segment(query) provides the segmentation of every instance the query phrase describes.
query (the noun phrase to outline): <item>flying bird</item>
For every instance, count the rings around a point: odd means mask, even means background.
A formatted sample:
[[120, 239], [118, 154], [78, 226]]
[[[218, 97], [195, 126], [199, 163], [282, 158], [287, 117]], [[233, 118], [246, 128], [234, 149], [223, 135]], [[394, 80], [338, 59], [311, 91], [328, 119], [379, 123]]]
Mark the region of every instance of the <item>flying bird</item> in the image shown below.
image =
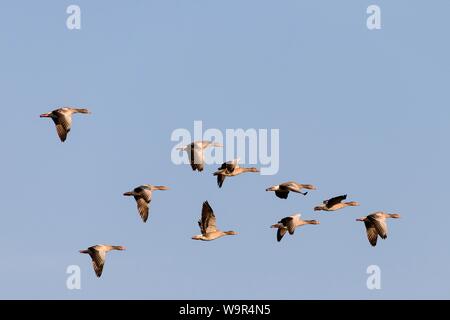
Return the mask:
[[138, 211], [144, 223], [146, 222], [149, 216], [149, 205], [152, 199], [152, 192], [156, 190], [169, 190], [169, 188], [165, 186], [155, 186], [147, 184], [135, 188], [133, 191], [123, 193], [124, 196], [133, 196], [137, 203]]
[[193, 171], [197, 170], [200, 172], [204, 170], [204, 164], [205, 166], [204, 157], [204, 150], [209, 147], [223, 147], [222, 144], [210, 141], [197, 141], [185, 146], [177, 148], [177, 150], [187, 151], [189, 159]]
[[256, 168], [252, 167], [253, 168], [248, 168], [240, 167], [238, 163], [241, 159], [237, 159], [223, 163], [221, 167], [212, 175], [217, 176], [217, 183], [219, 187], [220, 188], [221, 188], [224, 182], [226, 177], [231, 177], [239, 175], [243, 173], [250, 172], [260, 172], [260, 170]]
[[210, 241], [229, 235], [237, 235], [237, 232], [233, 231], [221, 231], [217, 229], [216, 222], [216, 218], [214, 214], [213, 210], [207, 201], [204, 201], [202, 208], [202, 214], [201, 218], [198, 222], [201, 231], [201, 235], [197, 235], [192, 237], [193, 240]]
[[376, 212], [367, 216], [355, 220], [366, 223], [365, 224], [368, 239], [371, 245], [374, 247], [376, 246], [378, 237], [379, 235], [383, 239], [387, 238], [388, 229], [386, 219], [390, 218], [394, 218], [396, 219], [400, 218], [400, 214], [389, 214], [382, 212]]
[[76, 113], [88, 114], [92, 113], [89, 110], [85, 109], [63, 107], [40, 115], [41, 118], [51, 118], [54, 122], [56, 127], [57, 133], [61, 141], [65, 142], [68, 133], [70, 132], [72, 124], [72, 115]]
[[272, 225], [271, 228], [275, 228], [278, 229], [277, 234], [277, 241], [280, 242], [285, 234], [289, 232], [290, 236], [294, 234], [296, 228], [299, 227], [310, 224], [315, 225], [321, 224], [320, 223], [320, 222], [316, 220], [305, 220], [301, 219], [301, 214], [295, 214], [288, 217], [286, 217], [282, 219], [276, 224]]
[[283, 199], [287, 199], [290, 191], [291, 192], [299, 193], [305, 196], [309, 193], [307, 192], [301, 192], [302, 189], [313, 190], [314, 190], [318, 189], [314, 186], [309, 184], [300, 184], [294, 181], [290, 181], [284, 183], [267, 188], [266, 191], [274, 191], [276, 196], [279, 198]]
[[348, 202], [341, 202], [347, 198], [347, 195], [341, 195], [343, 196], [338, 196], [322, 202], [324, 203], [314, 208], [315, 211], [334, 211], [350, 206], [359, 206], [359, 203], [354, 201]]
[[101, 277], [106, 258], [106, 253], [113, 250], [117, 250], [121, 251], [126, 250], [126, 248], [122, 246], [102, 245], [94, 245], [96, 246], [92, 246], [85, 250], [81, 250], [78, 252], [85, 254], [89, 254], [92, 260], [93, 267], [97, 277]]

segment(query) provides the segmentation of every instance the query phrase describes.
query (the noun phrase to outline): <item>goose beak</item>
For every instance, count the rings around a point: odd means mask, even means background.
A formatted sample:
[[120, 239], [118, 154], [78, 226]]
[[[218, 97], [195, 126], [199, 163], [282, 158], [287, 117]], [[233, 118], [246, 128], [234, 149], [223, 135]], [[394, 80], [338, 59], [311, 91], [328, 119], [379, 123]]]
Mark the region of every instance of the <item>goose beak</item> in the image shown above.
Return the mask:
[[43, 114], [42, 115], [41, 113], [40, 118], [47, 118], [51, 116], [47, 113]]

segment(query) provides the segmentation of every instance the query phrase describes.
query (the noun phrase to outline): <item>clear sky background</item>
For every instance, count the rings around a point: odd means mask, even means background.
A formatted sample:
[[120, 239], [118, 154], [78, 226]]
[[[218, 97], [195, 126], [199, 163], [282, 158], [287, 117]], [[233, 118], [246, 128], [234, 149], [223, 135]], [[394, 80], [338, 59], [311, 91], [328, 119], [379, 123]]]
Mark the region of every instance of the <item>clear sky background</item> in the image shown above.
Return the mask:
[[[449, 106], [449, 1], [358, 1], [260, 1], [80, 1], [0, 1], [0, 103], [2, 114], [0, 129], [0, 202], [1, 226], [0, 298], [113, 299], [337, 299], [450, 298], [450, 257], [448, 231], [450, 216], [448, 205], [450, 111]], [[275, 177], [249, 174], [227, 180], [220, 191], [212, 174], [216, 166], [208, 166], [203, 173], [192, 172], [190, 166], [175, 166], [170, 160], [171, 134], [177, 128], [193, 129], [194, 120], [202, 120], [205, 128], [249, 128], [280, 129], [280, 171]], [[197, 221], [204, 200], [208, 200], [217, 214], [219, 228], [239, 231], [239, 235], [207, 243], [190, 240], [198, 231]], [[389, 221], [389, 238], [372, 249], [367, 240], [363, 224], [354, 219], [379, 210], [401, 213], [402, 219]], [[52, 121], [38, 115], [64, 105], [87, 107], [93, 112], [90, 116], [76, 115], [67, 143], [60, 144]], [[143, 183], [171, 186], [172, 190], [155, 192], [148, 224], [142, 224], [133, 200], [121, 194]], [[278, 244], [271, 224], [295, 212], [301, 212], [304, 218], [321, 220], [320, 226], [305, 226]], [[77, 252], [97, 243], [125, 245], [128, 251], [109, 253], [102, 278], [96, 279], [89, 257]], [[306, 197], [292, 194], [286, 202], [265, 191], [268, 186], [292, 179], [319, 187]], [[333, 213], [316, 213], [311, 209], [325, 198], [346, 193], [362, 205]], [[66, 6], [75, 3], [82, 8], [82, 30], [72, 32], [66, 28]], [[366, 26], [366, 9], [372, 3], [382, 7], [382, 30], [370, 32]], [[82, 268], [81, 290], [66, 289], [66, 267], [75, 264]], [[368, 291], [366, 269], [370, 264], [381, 267], [381, 291]]]

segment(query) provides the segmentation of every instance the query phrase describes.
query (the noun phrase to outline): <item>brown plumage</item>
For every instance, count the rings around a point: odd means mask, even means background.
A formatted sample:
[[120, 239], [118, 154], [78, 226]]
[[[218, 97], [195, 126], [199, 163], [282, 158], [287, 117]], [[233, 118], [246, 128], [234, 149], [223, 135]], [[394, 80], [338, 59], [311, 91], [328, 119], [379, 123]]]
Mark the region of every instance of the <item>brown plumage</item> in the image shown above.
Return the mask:
[[278, 229], [277, 232], [277, 241], [280, 242], [285, 234], [289, 232], [290, 236], [294, 234], [296, 228], [302, 226], [310, 224], [316, 225], [320, 224], [320, 222], [316, 220], [305, 220], [301, 219], [301, 214], [295, 214], [288, 217], [286, 217], [282, 219], [276, 224], [272, 225], [271, 228], [275, 228]]
[[236, 235], [237, 233], [233, 231], [221, 231], [217, 229], [216, 222], [216, 218], [212, 208], [206, 200], [202, 207], [202, 214], [201, 218], [198, 222], [201, 231], [201, 235], [197, 235], [192, 237], [193, 240], [210, 241], [229, 235]]
[[315, 211], [334, 211], [350, 206], [359, 206], [359, 203], [354, 201], [348, 202], [341, 202], [347, 198], [347, 195], [341, 195], [343, 196], [338, 196], [322, 202], [324, 203], [314, 208]]
[[279, 198], [283, 199], [287, 199], [290, 191], [291, 192], [299, 193], [305, 196], [309, 193], [307, 192], [301, 192], [302, 189], [315, 190], [316, 190], [316, 187], [310, 184], [300, 184], [294, 181], [290, 181], [284, 183], [267, 188], [266, 191], [274, 191], [276, 196]]
[[388, 229], [386, 219], [391, 218], [397, 219], [400, 218], [400, 214], [389, 214], [382, 212], [376, 212], [372, 214], [365, 217], [359, 218], [355, 220], [366, 223], [365, 224], [367, 236], [370, 244], [374, 247], [376, 247], [378, 235], [383, 239], [387, 238]]
[[224, 182], [226, 177], [231, 177], [239, 175], [243, 173], [250, 172], [259, 172], [259, 169], [255, 168], [248, 168], [240, 167], [238, 163], [240, 159], [236, 159], [231, 161], [223, 163], [221, 167], [219, 167], [217, 171], [212, 175], [217, 176], [217, 183], [219, 187], [220, 188], [221, 188]]
[[42, 118], [51, 118], [54, 122], [56, 127], [57, 133], [61, 141], [63, 142], [66, 140], [67, 136], [71, 129], [72, 123], [72, 115], [76, 113], [90, 114], [90, 111], [86, 109], [63, 107], [44, 114], [39, 115]]
[[85, 254], [89, 254], [92, 260], [92, 264], [97, 277], [101, 277], [106, 258], [106, 253], [113, 250], [126, 250], [126, 248], [122, 246], [102, 245], [94, 245], [96, 246], [92, 246], [85, 250], [81, 250], [78, 252]]
[[133, 196], [137, 203], [138, 211], [144, 223], [148, 220], [149, 214], [149, 205], [152, 199], [152, 192], [156, 190], [167, 190], [170, 188], [163, 186], [155, 186], [146, 184], [141, 186], [137, 187], [132, 191], [123, 193], [124, 196]]

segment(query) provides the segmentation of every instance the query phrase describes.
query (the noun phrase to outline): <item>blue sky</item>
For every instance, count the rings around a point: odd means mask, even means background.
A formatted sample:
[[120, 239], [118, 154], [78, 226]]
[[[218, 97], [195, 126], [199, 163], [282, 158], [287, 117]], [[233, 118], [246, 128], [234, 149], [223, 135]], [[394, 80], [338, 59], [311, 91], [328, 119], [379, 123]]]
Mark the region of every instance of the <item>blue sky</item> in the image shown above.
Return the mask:
[[[449, 133], [448, 82], [450, 72], [448, 34], [449, 1], [437, 0], [432, 7], [424, 1], [236, 1], [79, 1], [1, 1], [0, 6], [0, 104], [3, 115], [0, 127], [1, 164], [0, 169], [2, 261], [0, 265], [0, 298], [115, 299], [448, 299], [450, 295], [450, 257], [447, 234], [450, 218], [446, 205], [448, 194]], [[202, 120], [205, 128], [280, 129], [280, 172], [274, 176], [245, 175], [227, 180], [219, 191], [212, 173], [216, 166], [208, 166], [202, 174], [192, 172], [189, 166], [175, 166], [170, 159], [172, 131], [179, 128], [193, 129], [194, 120]], [[217, 214], [219, 227], [238, 231], [240, 235], [206, 243], [189, 239], [198, 232], [197, 221], [204, 200], [208, 200]], [[401, 213], [402, 219], [389, 222], [390, 237], [373, 249], [368, 243], [363, 225], [354, 219], [379, 210]], [[87, 107], [93, 112], [91, 116], [75, 116], [73, 128], [65, 145], [59, 142], [52, 122], [38, 115], [64, 105]], [[148, 224], [141, 223], [133, 201], [121, 194], [143, 183], [171, 186], [172, 190], [155, 193]], [[77, 251], [98, 243], [122, 244], [129, 250], [109, 254], [101, 280], [96, 278], [88, 258]], [[320, 226], [306, 226], [277, 244], [271, 224], [295, 212], [301, 212], [304, 218], [321, 220]], [[306, 197], [293, 195], [285, 202], [264, 191], [268, 186], [291, 179], [316, 185], [318, 189]], [[345, 193], [362, 205], [330, 214], [313, 212], [312, 208], [326, 198]], [[66, 7], [75, 2], [81, 7], [82, 29], [74, 32], [66, 29]], [[370, 31], [366, 28], [366, 7], [378, 3], [382, 13], [382, 30]], [[66, 269], [70, 264], [82, 267], [81, 290], [66, 289]], [[382, 290], [370, 291], [366, 286], [368, 265], [380, 266]]]

